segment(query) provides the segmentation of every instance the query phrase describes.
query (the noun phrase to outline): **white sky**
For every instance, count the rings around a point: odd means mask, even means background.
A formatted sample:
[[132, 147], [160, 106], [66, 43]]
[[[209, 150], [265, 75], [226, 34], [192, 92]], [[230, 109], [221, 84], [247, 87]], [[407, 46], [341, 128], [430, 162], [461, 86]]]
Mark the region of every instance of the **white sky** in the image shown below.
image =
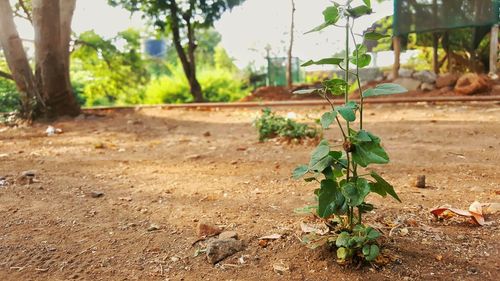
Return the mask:
[[[230, 12], [225, 13], [215, 26], [222, 36], [222, 44], [239, 67], [243, 67], [254, 60], [259, 65], [263, 64], [267, 45], [271, 46], [271, 55], [280, 56], [285, 56], [289, 38], [291, 10], [291, 0], [246, 0], [242, 5], [237, 7]], [[296, 0], [296, 21], [294, 50], [293, 54], [304, 60], [328, 57], [343, 49], [344, 34], [342, 28], [330, 27], [321, 32], [304, 35], [306, 31], [322, 23], [323, 19], [322, 14], [323, 9], [332, 3], [327, 0]], [[77, 6], [73, 21], [73, 30], [77, 33], [89, 30], [94, 30], [99, 34], [109, 38], [113, 36], [118, 32], [130, 27], [145, 29], [144, 21], [137, 15], [131, 16], [129, 12], [119, 7], [115, 8], [108, 6], [106, 0], [77, 0]], [[381, 5], [372, 0], [374, 14], [357, 19], [355, 27], [355, 33], [361, 33], [375, 21], [393, 13], [392, 1], [385, 1]], [[33, 38], [33, 32], [30, 26], [21, 20], [16, 20], [22, 37], [29, 39]], [[391, 64], [386, 59], [379, 57], [378, 61], [384, 64]], [[360, 4], [361, 0], [354, 0]]]

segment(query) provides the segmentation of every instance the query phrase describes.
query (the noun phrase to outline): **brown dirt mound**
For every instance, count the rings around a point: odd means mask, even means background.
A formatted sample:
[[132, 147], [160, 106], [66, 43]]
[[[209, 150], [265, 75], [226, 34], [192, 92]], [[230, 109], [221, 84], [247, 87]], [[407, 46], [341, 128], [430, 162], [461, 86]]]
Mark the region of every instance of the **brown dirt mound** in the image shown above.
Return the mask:
[[[320, 84], [302, 84], [300, 85], [296, 85], [291, 91], [285, 87], [277, 86], [272, 86], [262, 87], [257, 89], [249, 95], [240, 100], [241, 102], [262, 101], [273, 101], [296, 100], [301, 100], [322, 99], [317, 94], [297, 95], [292, 94], [293, 91], [315, 87], [320, 87]], [[420, 90], [410, 91], [404, 94], [405, 97], [430, 97], [453, 96], [461, 95], [452, 87], [444, 87], [429, 91], [424, 91]], [[474, 95], [500, 95], [500, 81], [495, 81], [490, 79], [485, 75], [479, 75], [486, 85], [480, 90], [474, 93]], [[377, 84], [393, 82], [390, 80], [384, 80], [382, 81], [371, 81], [362, 86], [363, 91], [369, 88], [375, 87]], [[356, 90], [351, 93], [353, 98], [359, 98], [359, 91]], [[375, 98], [387, 98], [391, 96], [383, 96]]]

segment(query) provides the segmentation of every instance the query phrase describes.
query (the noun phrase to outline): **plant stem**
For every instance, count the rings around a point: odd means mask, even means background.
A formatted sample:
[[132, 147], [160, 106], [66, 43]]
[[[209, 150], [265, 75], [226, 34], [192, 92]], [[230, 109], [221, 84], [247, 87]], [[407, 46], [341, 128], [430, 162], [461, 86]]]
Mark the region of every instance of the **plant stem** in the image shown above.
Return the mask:
[[[345, 25], [346, 30], [345, 55], [345, 61], [346, 65], [345, 74], [345, 80], [347, 84], [348, 85], [349, 85], [349, 36], [350, 24], [350, 19], [348, 15], [346, 18], [346, 27]], [[347, 181], [349, 181], [350, 175], [349, 173], [350, 169], [349, 170], [350, 164], [350, 152], [346, 151], [347, 163], [347, 170], [346, 177]], [[349, 101], [349, 86], [348, 87], [347, 85], [345, 92], [345, 103], [347, 104]], [[346, 120], [347, 128], [347, 133], [350, 134], [350, 122]], [[346, 139], [345, 137], [344, 142], [348, 141], [347, 137]], [[351, 217], [351, 225], [352, 223], [352, 215]], [[350, 4], [350, 1], [347, 3]]]
[[[358, 86], [359, 93], [360, 97], [360, 130], [364, 129], [363, 128], [363, 117], [364, 99], [362, 94], [362, 90], [359, 75], [359, 68], [357, 64], [356, 66], [356, 70], [355, 74]], [[353, 32], [354, 22], [353, 25], [350, 30], [351, 36], [356, 47], [356, 45], [357, 45], [355, 37]], [[356, 58], [357, 62], [359, 60], [358, 53], [357, 51], [356, 53]]]
[[[338, 125], [340, 129], [344, 139], [345, 141], [347, 138], [347, 136], [339, 120], [338, 116], [335, 117]], [[330, 99], [327, 97], [327, 93], [326, 92], [324, 96], [326, 100], [327, 100], [330, 105], [332, 109], [332, 111], [335, 111], [334, 106]]]

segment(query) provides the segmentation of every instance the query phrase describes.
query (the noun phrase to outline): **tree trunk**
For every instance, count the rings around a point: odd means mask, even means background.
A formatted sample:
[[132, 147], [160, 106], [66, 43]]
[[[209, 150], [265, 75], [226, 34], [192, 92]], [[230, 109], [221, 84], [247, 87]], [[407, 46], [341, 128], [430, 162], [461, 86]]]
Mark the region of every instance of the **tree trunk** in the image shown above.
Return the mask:
[[46, 105], [47, 109], [48, 117], [53, 117], [65, 115], [75, 116], [80, 113], [80, 109], [73, 94], [69, 77], [69, 54], [68, 45], [62, 46], [63, 40], [67, 40], [66, 34], [64, 34], [60, 23], [66, 23], [70, 26], [71, 14], [66, 11], [71, 10], [71, 3], [62, 5], [66, 12], [61, 13], [60, 0], [33, 0], [33, 21], [35, 32], [35, 75], [38, 88]]
[[3, 49], [7, 63], [12, 74], [11, 75], [15, 82], [20, 95], [21, 104], [21, 117], [31, 120], [33, 112], [33, 106], [36, 102], [35, 97], [37, 97], [37, 90], [35, 84], [35, 80], [21, 40], [15, 26], [13, 18], [13, 12], [9, 2], [9, 0], [0, 0], [0, 44]]
[[293, 47], [294, 39], [294, 33], [295, 17], [294, 19], [296, 9], [295, 8], [295, 1], [291, 0], [292, 8], [291, 18], [290, 39], [290, 43], [288, 51], [287, 72], [287, 84], [289, 89], [291, 89], [293, 85], [292, 56]]
[[196, 70], [195, 57], [194, 53], [196, 48], [194, 34], [192, 27], [189, 21], [186, 22], [188, 27], [188, 55], [186, 55], [186, 52], [181, 43], [179, 22], [179, 14], [177, 5], [175, 1], [170, 1], [170, 8], [171, 26], [174, 46], [181, 62], [185, 74], [187, 79], [190, 86], [190, 91], [193, 96], [195, 102], [205, 102], [202, 91], [201, 86], [198, 81], [196, 77]]
[[[60, 17], [61, 39], [61, 46], [64, 58], [63, 57], [64, 66], [65, 70], [64, 70], [66, 77], [67, 75], [66, 81], [70, 83], [70, 50], [71, 32], [72, 32], [71, 25], [74, 12], [76, 5], [76, 0], [59, 0], [60, 10]], [[72, 88], [70, 84], [69, 87]]]

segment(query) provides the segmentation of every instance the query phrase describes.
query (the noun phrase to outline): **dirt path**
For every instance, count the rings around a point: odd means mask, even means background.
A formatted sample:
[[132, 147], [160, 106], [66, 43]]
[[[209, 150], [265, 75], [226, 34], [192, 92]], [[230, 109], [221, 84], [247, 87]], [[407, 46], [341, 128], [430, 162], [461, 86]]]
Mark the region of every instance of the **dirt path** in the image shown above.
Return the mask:
[[[259, 143], [251, 122], [259, 113], [257, 109], [205, 111], [147, 109], [135, 112], [108, 113], [105, 117], [60, 121], [52, 125], [63, 129], [64, 134], [48, 137], [44, 134], [47, 124], [38, 124], [31, 128], [0, 129], [0, 176], [6, 176], [9, 185], [0, 187], [0, 280], [359, 280], [494, 280], [500, 273], [499, 215], [487, 218], [494, 224], [478, 228], [463, 220], [435, 221], [428, 211], [432, 207], [445, 203], [464, 209], [475, 200], [482, 202], [500, 202], [500, 105], [456, 105], [368, 106], [367, 112], [371, 120], [365, 126], [382, 138], [392, 160], [382, 173], [394, 184], [404, 204], [373, 196], [369, 200], [379, 207], [367, 218], [369, 222], [385, 228], [384, 247], [396, 260], [379, 270], [368, 266], [358, 270], [337, 266], [329, 249], [308, 250], [298, 239], [300, 222], [309, 218], [294, 213], [292, 209], [310, 204], [315, 184], [291, 180], [290, 174], [294, 167], [307, 161], [311, 146], [278, 144], [273, 142]], [[199, 222], [215, 224], [236, 232], [247, 244], [246, 249], [215, 266], [208, 263], [204, 255], [194, 256], [203, 244], [191, 245], [197, 238], [196, 227]], [[20, 172], [35, 169], [37, 182], [27, 185], [12, 182]], [[292, 108], [303, 118], [318, 118], [322, 108]], [[258, 237], [275, 233], [282, 234], [283, 238], [269, 243], [265, 248], [258, 245]], [[431, 187], [422, 190], [412, 186], [415, 176], [425, 174]], [[281, 276], [273, 271], [273, 265], [281, 263], [291, 268]], [[339, 140], [338, 132], [331, 130], [325, 134], [330, 139]], [[103, 196], [92, 198], [91, 192], [102, 192]], [[398, 226], [389, 236], [389, 229]], [[152, 226], [160, 229], [148, 231]]]

